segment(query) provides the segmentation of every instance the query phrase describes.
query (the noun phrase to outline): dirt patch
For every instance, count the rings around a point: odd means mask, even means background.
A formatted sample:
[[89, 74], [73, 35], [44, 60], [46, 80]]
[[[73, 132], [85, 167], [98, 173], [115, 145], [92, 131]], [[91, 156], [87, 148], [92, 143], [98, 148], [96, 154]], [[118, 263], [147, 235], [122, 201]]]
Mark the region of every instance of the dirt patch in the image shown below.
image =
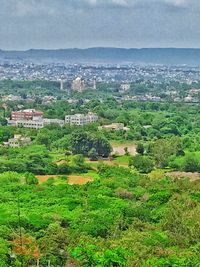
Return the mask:
[[165, 174], [165, 176], [175, 178], [181, 179], [182, 178], [188, 178], [192, 181], [200, 180], [200, 173], [194, 172], [196, 173], [188, 172], [180, 172], [176, 171], [174, 172], [169, 172]]
[[125, 155], [125, 150], [123, 150], [127, 147], [128, 149], [128, 153], [129, 151], [130, 155], [136, 155], [136, 147], [133, 143], [133, 145], [120, 144], [118, 145], [112, 145], [112, 149], [113, 148], [112, 154]]
[[65, 161], [67, 160], [61, 160], [56, 162], [55, 162], [58, 166], [64, 164], [68, 163]]
[[68, 184], [70, 185], [74, 185], [76, 184], [81, 185], [85, 184], [89, 182], [91, 182], [94, 180], [90, 177], [76, 176], [70, 176], [72, 175], [68, 176]]
[[[87, 184], [85, 183], [92, 182], [93, 180], [93, 178], [89, 177], [78, 176], [72, 175], [67, 176], [68, 178], [68, 184], [71, 185], [76, 185], [74, 184], [80, 185]], [[63, 176], [61, 175], [37, 175], [36, 177], [39, 181], [41, 183], [46, 182], [49, 178], [53, 178], [53, 179]], [[67, 175], [62, 175], [65, 176]]]
[[39, 181], [40, 182], [42, 183], [45, 182], [50, 178], [55, 178], [59, 176], [55, 175], [37, 175], [36, 177]]

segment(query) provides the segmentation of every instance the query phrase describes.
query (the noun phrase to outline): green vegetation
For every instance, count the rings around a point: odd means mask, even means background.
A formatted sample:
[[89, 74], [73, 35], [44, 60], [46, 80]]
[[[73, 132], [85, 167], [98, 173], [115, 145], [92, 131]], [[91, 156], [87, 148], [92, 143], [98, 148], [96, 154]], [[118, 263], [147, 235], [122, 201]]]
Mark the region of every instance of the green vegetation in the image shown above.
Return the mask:
[[[173, 180], [165, 177], [154, 179], [142, 176], [126, 168], [120, 167], [111, 167], [103, 165], [99, 165], [97, 178], [91, 183], [71, 186], [61, 182], [52, 183], [52, 179], [38, 185], [30, 174], [22, 175], [11, 172], [0, 174], [0, 229], [2, 241], [1, 246], [2, 256], [1, 260], [2, 266], [16, 266], [17, 262], [23, 260], [23, 264], [35, 264], [37, 257], [45, 265], [49, 259], [54, 266], [63, 266], [67, 262], [74, 262], [75, 266], [90, 266], [94, 265], [107, 266], [156, 266], [198, 266], [200, 259], [198, 254], [200, 225], [199, 226], [200, 202], [199, 193], [200, 181], [192, 182], [185, 180]], [[10, 259], [9, 254], [12, 250], [16, 255], [16, 259]], [[20, 232], [23, 240], [22, 250], [19, 242]], [[30, 250], [28, 246], [33, 246], [36, 253]], [[18, 213], [18, 203], [20, 208], [20, 213]]]

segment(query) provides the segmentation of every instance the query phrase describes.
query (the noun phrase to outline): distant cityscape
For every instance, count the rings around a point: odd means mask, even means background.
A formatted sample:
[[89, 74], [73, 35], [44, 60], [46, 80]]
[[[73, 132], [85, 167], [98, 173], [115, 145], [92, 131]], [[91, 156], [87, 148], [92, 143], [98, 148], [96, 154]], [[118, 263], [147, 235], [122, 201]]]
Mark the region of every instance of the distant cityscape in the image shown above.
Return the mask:
[[143, 80], [145, 81], [150, 80], [153, 82], [163, 82], [171, 80], [189, 83], [197, 81], [200, 79], [200, 67], [191, 67], [183, 65], [181, 66], [148, 65], [144, 66], [138, 65], [112, 65], [110, 64], [98, 65], [76, 64], [70, 65], [62, 63], [40, 64], [42, 65], [31, 63], [12, 63], [8, 61], [0, 64], [0, 80], [8, 79], [15, 80], [37, 80], [60, 81], [59, 80], [72, 82], [74, 80], [79, 76], [93, 87], [95, 82], [135, 82], [139, 80]]

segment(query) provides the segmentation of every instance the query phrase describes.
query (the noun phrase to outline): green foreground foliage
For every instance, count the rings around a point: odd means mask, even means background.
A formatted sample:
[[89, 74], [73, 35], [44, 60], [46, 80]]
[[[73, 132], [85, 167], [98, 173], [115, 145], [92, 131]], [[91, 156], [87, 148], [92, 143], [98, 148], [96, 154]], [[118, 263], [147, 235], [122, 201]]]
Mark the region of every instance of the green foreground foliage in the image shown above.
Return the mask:
[[[1, 266], [21, 266], [27, 266], [35, 263], [39, 257], [41, 266], [46, 266], [49, 259], [54, 267], [65, 266], [66, 262], [71, 262], [76, 266], [130, 266], [139, 267], [164, 266], [168, 267], [173, 266], [199, 266], [200, 259], [199, 255], [200, 241], [200, 197], [199, 193], [200, 181], [192, 182], [185, 180], [174, 180], [167, 178], [149, 178], [129, 169], [121, 167], [111, 167], [99, 164], [98, 171], [99, 177], [93, 182], [81, 186], [77, 185], [71, 186], [66, 183], [55, 183], [51, 180], [41, 184], [37, 184], [33, 176], [29, 174], [24, 175], [11, 172], [0, 174], [0, 224], [1, 242], [0, 248]], [[22, 250], [20, 250], [20, 237], [23, 241]], [[17, 258], [9, 257], [13, 251]]]

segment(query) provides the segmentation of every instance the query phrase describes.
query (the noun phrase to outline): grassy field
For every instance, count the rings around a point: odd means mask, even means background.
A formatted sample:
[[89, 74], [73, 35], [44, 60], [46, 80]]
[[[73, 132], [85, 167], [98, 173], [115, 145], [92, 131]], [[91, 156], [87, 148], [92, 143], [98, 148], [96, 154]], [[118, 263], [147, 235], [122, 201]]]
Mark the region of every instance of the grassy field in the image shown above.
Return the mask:
[[123, 156], [119, 156], [115, 158], [114, 158], [113, 162], [119, 165], [120, 166], [128, 166], [129, 164], [129, 162], [130, 156], [124, 155]]

